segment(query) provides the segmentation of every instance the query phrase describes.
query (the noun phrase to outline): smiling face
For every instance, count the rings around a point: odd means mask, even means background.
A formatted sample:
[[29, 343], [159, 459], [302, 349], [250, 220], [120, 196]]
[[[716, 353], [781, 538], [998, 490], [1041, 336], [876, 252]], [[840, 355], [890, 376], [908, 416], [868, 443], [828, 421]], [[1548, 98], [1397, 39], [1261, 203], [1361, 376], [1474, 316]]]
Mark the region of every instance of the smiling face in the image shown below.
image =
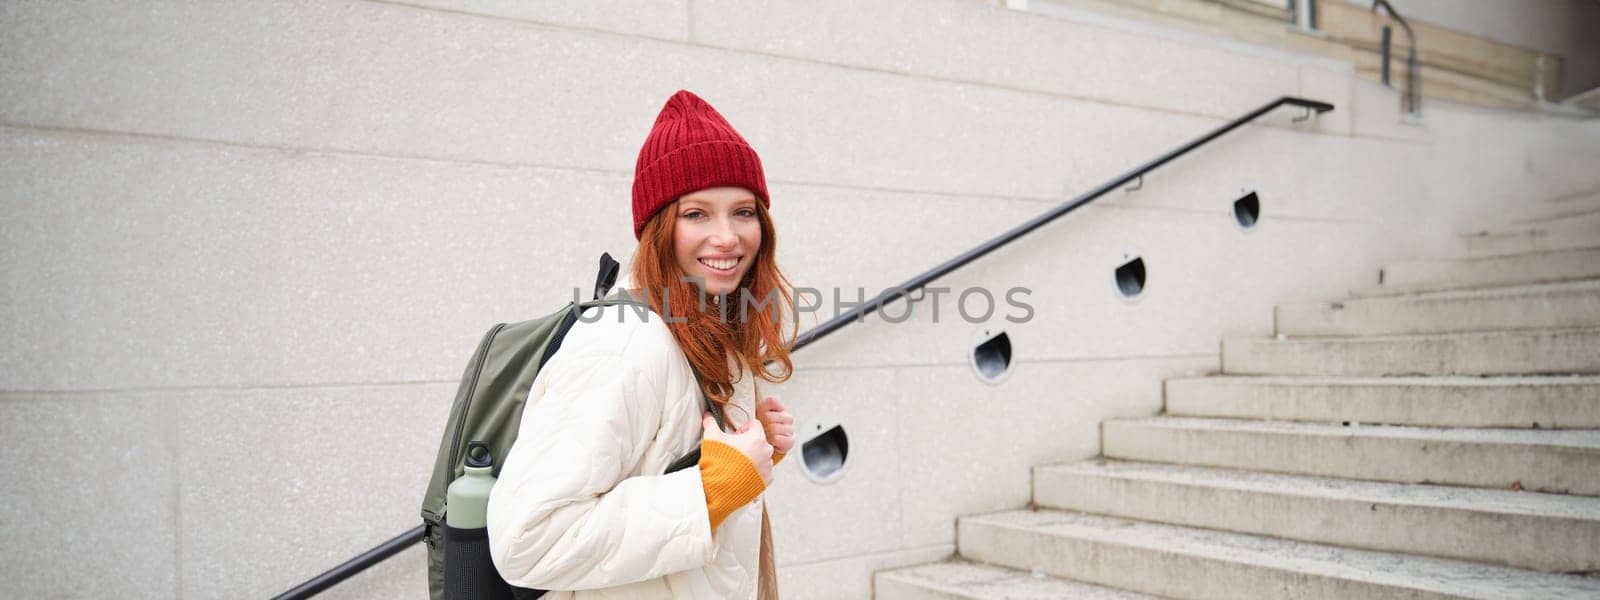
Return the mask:
[[724, 295], [736, 290], [740, 281], [753, 264], [762, 242], [762, 233], [756, 206], [757, 198], [751, 191], [736, 187], [718, 187], [704, 189], [682, 196], [672, 208], [676, 221], [673, 233], [676, 261], [686, 277], [703, 279], [707, 295]]

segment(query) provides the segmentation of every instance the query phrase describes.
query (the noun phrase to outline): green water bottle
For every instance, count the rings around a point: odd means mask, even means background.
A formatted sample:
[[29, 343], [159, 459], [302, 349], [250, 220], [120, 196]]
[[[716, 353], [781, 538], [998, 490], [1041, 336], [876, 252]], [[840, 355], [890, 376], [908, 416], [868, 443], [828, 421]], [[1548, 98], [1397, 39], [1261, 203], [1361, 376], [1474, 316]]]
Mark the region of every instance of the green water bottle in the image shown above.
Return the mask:
[[447, 488], [446, 513], [446, 523], [449, 527], [466, 530], [486, 528], [486, 511], [488, 499], [495, 480], [492, 474], [493, 458], [488, 444], [480, 441], [472, 441], [467, 445], [464, 474], [453, 481]]

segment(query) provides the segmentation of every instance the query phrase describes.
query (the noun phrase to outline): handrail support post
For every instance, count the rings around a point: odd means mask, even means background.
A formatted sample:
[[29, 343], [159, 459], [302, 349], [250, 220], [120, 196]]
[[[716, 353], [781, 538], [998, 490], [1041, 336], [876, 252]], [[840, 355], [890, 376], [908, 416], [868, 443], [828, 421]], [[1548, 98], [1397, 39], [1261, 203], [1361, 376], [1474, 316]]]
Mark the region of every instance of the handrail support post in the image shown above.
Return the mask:
[[1388, 87], [1393, 87], [1391, 80], [1391, 60], [1392, 26], [1385, 25], [1381, 31], [1381, 80], [1382, 84]]

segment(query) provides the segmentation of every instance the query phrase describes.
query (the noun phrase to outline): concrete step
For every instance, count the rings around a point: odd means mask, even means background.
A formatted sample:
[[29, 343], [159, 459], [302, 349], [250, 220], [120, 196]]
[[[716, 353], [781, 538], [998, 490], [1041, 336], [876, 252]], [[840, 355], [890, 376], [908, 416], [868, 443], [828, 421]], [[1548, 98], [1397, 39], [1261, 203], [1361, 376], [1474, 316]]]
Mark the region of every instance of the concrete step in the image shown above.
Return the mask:
[[1153, 596], [1071, 581], [1003, 567], [954, 559], [945, 561], [874, 573], [874, 600], [1108, 600], [1155, 600]]
[[1540, 203], [1533, 210], [1510, 222], [1514, 224], [1539, 224], [1555, 222], [1574, 217], [1600, 212], [1600, 190], [1589, 191], [1576, 193], [1567, 197], [1548, 200]]
[[1280, 304], [1275, 309], [1276, 332], [1288, 336], [1365, 336], [1501, 330], [1600, 327], [1600, 279], [1574, 282], [1434, 293], [1337, 301]]
[[1045, 507], [1380, 551], [1402, 552], [1555, 572], [1587, 572], [1600, 570], [1600, 498], [1441, 486], [1356, 481], [1164, 464], [1099, 460], [1034, 468], [1034, 503]]
[[1600, 210], [1556, 219], [1536, 224], [1488, 229], [1462, 235], [1470, 254], [1480, 255], [1505, 254], [1585, 247], [1600, 246]]
[[1342, 548], [1316, 544], [1072, 512], [1038, 510], [963, 517], [958, 520], [958, 547], [964, 557], [1019, 569], [1168, 597], [1231, 600], [1242, 598], [1465, 598], [1502, 599], [1600, 597], [1600, 579], [1487, 565], [1452, 560]]
[[1478, 332], [1404, 336], [1340, 338], [1228, 338], [1222, 343], [1222, 371], [1227, 374], [1252, 375], [1321, 375], [1344, 376], [1577, 374], [1600, 372], [1600, 328]]
[[1600, 246], [1451, 259], [1432, 259], [1400, 262], [1384, 266], [1380, 272], [1380, 285], [1351, 291], [1354, 297], [1374, 297], [1443, 290], [1476, 289], [1600, 278]]
[[1600, 430], [1466, 429], [1379, 425], [1309, 423], [1176, 417], [1110, 420], [1102, 424], [1103, 454], [1108, 458], [1403, 483], [1427, 483], [1600, 496]]
[[1168, 415], [1327, 422], [1349, 422], [1449, 427], [1600, 428], [1600, 376], [1547, 377], [1380, 377], [1376, 378], [1324, 377], [1257, 377], [1217, 376], [1169, 379], [1165, 383], [1165, 402]]

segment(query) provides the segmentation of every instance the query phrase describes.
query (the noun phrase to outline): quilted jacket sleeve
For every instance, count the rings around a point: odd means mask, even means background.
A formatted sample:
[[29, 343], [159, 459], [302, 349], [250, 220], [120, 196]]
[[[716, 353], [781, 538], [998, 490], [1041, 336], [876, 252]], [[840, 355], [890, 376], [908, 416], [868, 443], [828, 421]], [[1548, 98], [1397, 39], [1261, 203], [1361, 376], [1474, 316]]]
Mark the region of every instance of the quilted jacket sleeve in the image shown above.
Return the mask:
[[665, 475], [627, 477], [655, 436], [662, 420], [663, 402], [656, 379], [665, 373], [628, 352], [622, 355], [576, 356], [566, 361], [552, 361], [540, 378], [549, 378], [543, 397], [524, 414], [517, 441], [504, 464], [488, 503], [487, 520], [492, 558], [501, 575], [511, 584], [536, 589], [575, 590], [609, 587], [653, 578], [709, 564], [715, 550], [699, 469], [686, 469]]

